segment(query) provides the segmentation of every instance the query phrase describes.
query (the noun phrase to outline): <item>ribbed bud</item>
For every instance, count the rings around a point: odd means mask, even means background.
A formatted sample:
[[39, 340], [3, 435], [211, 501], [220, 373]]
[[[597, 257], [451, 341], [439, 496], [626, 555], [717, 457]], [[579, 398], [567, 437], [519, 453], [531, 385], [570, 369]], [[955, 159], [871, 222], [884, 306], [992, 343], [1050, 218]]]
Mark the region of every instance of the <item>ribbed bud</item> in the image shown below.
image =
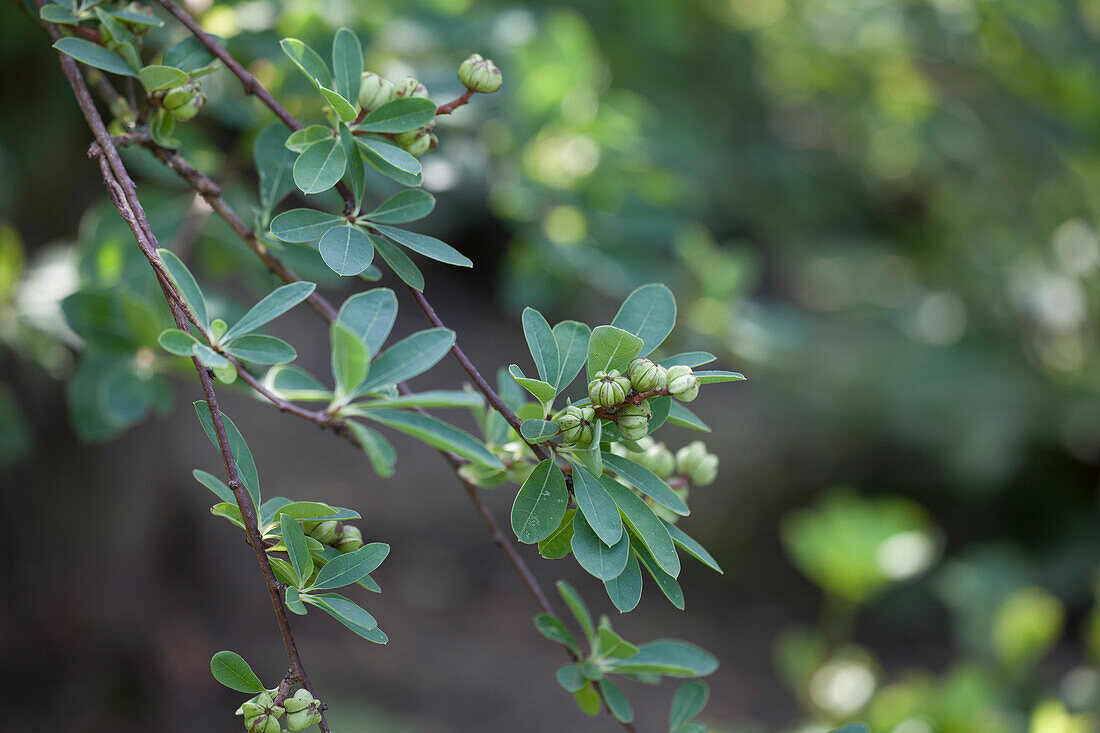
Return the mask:
[[323, 544], [330, 545], [336, 541], [338, 536], [338, 523], [334, 520], [328, 520], [320, 522], [307, 533], [307, 534]]
[[479, 54], [475, 53], [468, 57], [459, 67], [458, 76], [461, 82], [466, 88], [479, 93], [492, 93], [500, 89], [502, 82], [502, 74], [492, 61], [484, 58]]
[[418, 81], [415, 77], [407, 76], [393, 85], [393, 89], [392, 93], [394, 99], [408, 97], [425, 98], [429, 98], [428, 91], [424, 85]]
[[419, 157], [433, 148], [433, 140], [434, 136], [427, 127], [418, 129], [395, 135], [394, 140], [402, 149], [414, 156]]
[[676, 465], [678, 473], [686, 477], [694, 485], [702, 486], [710, 484], [716, 479], [718, 466], [718, 456], [707, 452], [705, 444], [701, 441], [695, 441], [676, 452]]
[[171, 89], [166, 92], [162, 100], [162, 106], [178, 121], [185, 122], [195, 117], [205, 104], [206, 99], [197, 82], [191, 81], [186, 84]]
[[631, 362], [627, 370], [627, 375], [635, 391], [641, 393], [665, 387], [667, 383], [667, 370], [659, 365], [644, 357], [638, 357]]
[[691, 402], [698, 396], [700, 383], [698, 378], [694, 373], [691, 368], [683, 365], [671, 366], [667, 371], [667, 387], [671, 395], [682, 402]]
[[616, 424], [624, 439], [631, 440], [638, 440], [648, 435], [649, 412], [644, 405], [625, 404], [620, 407], [616, 414]]
[[363, 545], [362, 533], [359, 528], [349, 524], [345, 524], [340, 527], [334, 547], [342, 553], [348, 553], [360, 549]]
[[372, 111], [382, 106], [393, 98], [394, 84], [372, 72], [366, 71], [362, 73], [358, 102], [363, 110]]
[[672, 476], [676, 469], [676, 460], [674, 454], [668, 449], [664, 443], [655, 443], [649, 446], [643, 454], [632, 454], [631, 458], [637, 463], [647, 468], [662, 479]]
[[594, 379], [588, 384], [588, 393], [592, 403], [604, 407], [611, 407], [621, 404], [625, 399], [631, 388], [630, 380], [622, 376], [618, 370], [611, 370], [607, 372], [600, 371], [596, 373]]
[[290, 731], [302, 731], [318, 723], [321, 719], [320, 710], [321, 702], [313, 697], [307, 689], [299, 689], [294, 696], [283, 701], [287, 714], [286, 724]]
[[552, 419], [562, 430], [563, 443], [567, 445], [579, 444], [586, 445], [591, 441], [593, 433], [592, 422], [595, 417], [595, 411], [589, 407], [569, 406], [560, 411]]

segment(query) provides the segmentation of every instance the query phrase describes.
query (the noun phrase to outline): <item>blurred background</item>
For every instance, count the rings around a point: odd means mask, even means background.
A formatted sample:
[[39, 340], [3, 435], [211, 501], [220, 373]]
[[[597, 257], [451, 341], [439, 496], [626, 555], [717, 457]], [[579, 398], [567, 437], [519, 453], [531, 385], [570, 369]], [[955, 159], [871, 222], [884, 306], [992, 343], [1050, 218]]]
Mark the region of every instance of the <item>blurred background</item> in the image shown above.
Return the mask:
[[[710, 388], [696, 411], [715, 429], [705, 439], [722, 460], [718, 482], [694, 493], [686, 528], [713, 552], [726, 574], [685, 566], [686, 614], [647, 588], [640, 609], [614, 622], [627, 639], [665, 634], [701, 643], [722, 658], [704, 719], [718, 733], [817, 732], [850, 720], [867, 720], [875, 733], [1088, 733], [1100, 729], [1100, 615], [1095, 610], [1100, 553], [1096, 493], [1100, 445], [1100, 355], [1094, 327], [1100, 307], [1100, 0], [582, 0], [560, 3], [473, 0], [197, 2], [187, 6], [296, 114], [316, 109], [303, 81], [277, 49], [280, 36], [298, 36], [326, 53], [334, 29], [349, 25], [365, 40], [368, 67], [393, 79], [414, 72], [441, 104], [461, 93], [454, 69], [473, 50], [496, 60], [505, 87], [440, 121], [441, 148], [425, 157], [424, 184], [440, 201], [425, 227], [474, 259], [474, 270], [427, 268], [428, 294], [483, 372], [526, 359], [518, 314], [532, 304], [550, 318], [608, 322], [624, 296], [643, 282], [667, 282], [681, 305], [670, 352], [706, 348], [750, 381]], [[45, 35], [16, 3], [2, 3], [0, 17], [0, 477], [5, 514], [0, 539], [0, 729], [32, 731], [236, 730], [236, 696], [211, 682], [207, 659], [221, 647], [240, 651], [265, 678], [280, 675], [286, 663], [253, 561], [237, 532], [208, 514], [209, 496], [188, 473], [218, 465], [190, 410], [199, 388], [134, 325], [163, 305], [85, 153], [90, 138]], [[299, 643], [339, 731], [612, 731], [611, 718], [584, 719], [552, 679], [561, 654], [532, 630], [533, 608], [445, 465], [413, 442], [398, 440], [398, 475], [382, 482], [349, 447], [227, 388], [224, 406], [251, 441], [268, 494], [318, 497], [362, 511], [364, 535], [393, 545], [368, 604], [392, 639], [386, 647], [350, 642], [329, 619], [300, 619]], [[224, 313], [238, 312], [274, 284], [227, 229], [148, 156], [128, 156], [160, 240], [185, 253]], [[265, 112], [222, 71], [203, 80], [210, 102], [197, 121], [177, 129], [190, 159], [221, 182], [240, 211], [256, 208], [251, 135]], [[304, 308], [279, 325], [314, 372], [325, 372], [327, 336]], [[615, 613], [593, 578], [528, 552], [540, 579], [573, 581], [598, 611]], [[642, 730], [662, 730], [672, 689], [632, 688]], [[322, 264], [293, 248], [294, 268], [345, 298]], [[416, 386], [456, 388], [465, 375], [446, 360]], [[402, 295], [397, 335], [425, 327], [416, 307]], [[151, 50], [180, 39], [183, 30], [171, 23], [146, 38]], [[515, 488], [485, 492], [500, 519], [507, 516]], [[675, 449], [700, 435], [671, 427], [663, 437]]]

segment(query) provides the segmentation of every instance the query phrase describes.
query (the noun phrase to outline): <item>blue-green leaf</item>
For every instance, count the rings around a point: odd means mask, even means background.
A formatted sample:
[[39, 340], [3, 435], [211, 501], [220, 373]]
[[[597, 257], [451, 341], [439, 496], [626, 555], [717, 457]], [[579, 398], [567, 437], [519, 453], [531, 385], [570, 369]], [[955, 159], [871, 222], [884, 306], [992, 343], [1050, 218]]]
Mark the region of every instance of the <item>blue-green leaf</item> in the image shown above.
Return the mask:
[[578, 508], [601, 541], [609, 547], [613, 546], [621, 539], [623, 532], [622, 522], [615, 502], [601, 483], [588, 469], [578, 463], [573, 463], [573, 489]]
[[209, 322], [205, 300], [202, 291], [194, 277], [187, 267], [174, 253], [166, 249], [162, 248], [158, 250], [158, 255], [187, 304], [195, 314], [202, 325], [208, 328]]
[[639, 539], [643, 542], [662, 569], [674, 578], [680, 574], [681, 564], [673, 543], [665, 524], [656, 515], [647, 503], [631, 490], [607, 476], [601, 478], [601, 483], [620, 510], [626, 523]]
[[448, 264], [465, 267], [472, 267], [473, 262], [449, 245], [436, 238], [385, 225], [378, 225], [374, 227], [382, 234], [393, 241], [434, 260]]
[[363, 63], [363, 52], [361, 44], [356, 34], [348, 28], [340, 28], [336, 33], [333, 40], [332, 53], [333, 76], [335, 91], [339, 93], [341, 97], [352, 105], [356, 105], [358, 100]]
[[428, 370], [441, 360], [454, 344], [455, 338], [454, 332], [444, 328], [434, 328], [418, 332], [396, 343], [384, 352], [372, 363], [370, 376], [361, 386], [359, 392], [363, 393], [384, 386], [408, 380]]
[[390, 548], [386, 543], [370, 543], [353, 552], [347, 553], [328, 561], [319, 572], [310, 589], [326, 590], [338, 588], [355, 583], [378, 567], [388, 555]]
[[546, 538], [556, 530], [565, 514], [569, 498], [564, 475], [553, 459], [546, 459], [536, 465], [517, 493], [511, 512], [510, 519], [512, 528], [520, 542], [528, 544], [536, 543]]
[[335, 186], [345, 174], [347, 158], [342, 141], [335, 137], [314, 143], [301, 154], [295, 162], [293, 168], [293, 177], [296, 185], [304, 194], [314, 194], [323, 192]]
[[370, 356], [364, 344], [348, 326], [337, 320], [332, 323], [330, 328], [331, 350], [331, 366], [336, 389], [336, 402], [344, 402], [356, 393], [357, 389], [367, 376], [370, 366]]
[[320, 55], [302, 41], [292, 38], [287, 38], [280, 41], [280, 45], [285, 53], [302, 73], [317, 87], [332, 87], [331, 77], [328, 69]]
[[621, 613], [627, 613], [636, 608], [640, 600], [642, 592], [642, 578], [639, 564], [634, 554], [630, 553], [626, 566], [620, 575], [604, 582], [605, 589], [610, 600]]
[[285, 198], [294, 189], [293, 176], [293, 165], [297, 156], [285, 146], [290, 131], [280, 122], [273, 122], [262, 129], [257, 136], [253, 146], [253, 158], [259, 181], [259, 196], [261, 207], [265, 212], [269, 212]]
[[436, 105], [428, 99], [411, 97], [393, 99], [367, 115], [356, 128], [361, 131], [373, 133], [398, 133], [410, 131], [427, 125], [435, 119]]
[[[254, 506], [258, 507], [261, 503], [261, 496], [256, 465], [252, 454], [239, 430], [228, 416], [221, 412], [222, 420], [231, 451], [231, 455], [236, 465], [239, 477], [252, 499]], [[212, 418], [206, 401], [196, 401], [194, 404], [197, 415], [211, 443], [218, 449], [217, 436], [215, 432]]]
[[281, 213], [273, 218], [270, 225], [271, 233], [280, 240], [295, 243], [305, 243], [317, 241], [330, 229], [346, 221], [344, 217], [312, 209], [300, 208]]
[[346, 627], [358, 635], [374, 643], [385, 644], [388, 640], [387, 636], [377, 628], [377, 623], [373, 616], [352, 601], [338, 594], [331, 593], [316, 595], [310, 594], [302, 596], [302, 600], [318, 607], [335, 618]]
[[211, 675], [221, 684], [238, 692], [252, 694], [261, 692], [265, 689], [262, 684], [251, 668], [241, 656], [231, 651], [223, 650], [214, 654], [210, 662]]
[[681, 516], [686, 516], [690, 513], [688, 507], [683, 501], [662, 479], [645, 467], [625, 457], [607, 452], [603, 452], [604, 465], [632, 486], [661, 505]]
[[293, 567], [298, 579], [297, 587], [302, 587], [313, 573], [314, 565], [303, 531], [297, 520], [287, 514], [280, 514], [280, 523], [281, 534]]
[[364, 412], [363, 417], [373, 420], [405, 433], [440, 450], [448, 451], [484, 466], [503, 470], [504, 466], [500, 459], [487, 450], [475, 437], [430, 415], [393, 410], [370, 410]]
[[695, 680], [683, 684], [675, 694], [670, 709], [670, 730], [675, 730], [680, 726], [690, 721], [703, 710], [709, 697], [709, 689], [705, 682]]
[[523, 421], [520, 432], [524, 439], [532, 443], [540, 443], [551, 439], [561, 432], [559, 426], [555, 423], [541, 419], [528, 419]]
[[556, 586], [565, 604], [571, 611], [589, 642], [591, 648], [595, 648], [596, 642], [596, 633], [589, 610], [577, 591], [565, 581], [560, 580], [556, 582]]
[[419, 269], [403, 251], [384, 237], [370, 233], [369, 236], [377, 252], [396, 275], [409, 286], [419, 291], [423, 291], [424, 285], [424, 278]]
[[293, 361], [298, 357], [294, 348], [286, 342], [278, 338], [260, 334], [248, 334], [237, 338], [225, 349], [228, 353], [241, 360], [265, 365], [285, 363]]
[[137, 76], [137, 71], [119, 54], [93, 42], [81, 38], [71, 37], [65, 37], [53, 44], [54, 48], [82, 63], [108, 72], [124, 76]]
[[609, 547], [603, 543], [587, 522], [582, 512], [578, 512], [574, 517], [574, 531], [571, 541], [572, 551], [581, 567], [598, 579], [606, 581], [616, 578], [623, 572], [631, 555], [629, 537], [624, 532], [618, 542]]
[[395, 292], [388, 288], [377, 288], [348, 297], [340, 309], [336, 319], [350, 328], [366, 346], [370, 354], [378, 354], [390, 332], [395, 321], [398, 306]]
[[521, 320], [526, 341], [541, 380], [553, 386], [556, 382], [561, 372], [561, 366], [557, 343], [550, 327], [545, 318], [535, 309], [528, 307], [523, 312]]
[[634, 718], [634, 712], [628, 700], [622, 690], [608, 679], [603, 679], [600, 683], [600, 690], [607, 706], [617, 720], [623, 723], [630, 723]]
[[252, 332], [285, 313], [306, 299], [312, 294], [316, 287], [314, 283], [298, 281], [278, 288], [264, 298], [255, 305], [235, 324], [223, 335], [221, 342], [227, 344], [237, 337]]
[[690, 429], [706, 432], [711, 432], [711, 428], [687, 408], [677, 401], [673, 400], [670, 404], [670, 409], [667, 421], [671, 424]]
[[587, 368], [589, 380], [593, 379], [596, 372], [614, 369], [624, 373], [631, 360], [637, 356], [644, 343], [640, 338], [626, 331], [613, 326], [603, 325], [593, 329], [588, 345]]
[[642, 339], [643, 343], [639, 356], [646, 356], [659, 346], [672, 331], [676, 318], [676, 303], [672, 293], [664, 284], [648, 284], [640, 287], [633, 291], [624, 302], [613, 320], [612, 325], [627, 331]]
[[372, 429], [353, 420], [349, 420], [344, 423], [367, 455], [376, 474], [384, 479], [393, 476], [397, 456], [394, 448], [383, 435]]
[[363, 230], [349, 224], [331, 227], [321, 238], [318, 244], [318, 250], [327, 266], [340, 276], [354, 276], [365, 270], [372, 262], [374, 251], [371, 241]]
[[591, 331], [587, 325], [574, 321], [564, 321], [554, 326], [552, 330], [559, 354], [559, 370], [557, 376], [551, 381], [559, 395], [573, 380], [586, 362]]
[[433, 211], [436, 203], [435, 198], [429, 193], [420, 189], [410, 189], [399, 192], [360, 218], [379, 224], [398, 224], [411, 222], [424, 218]]
[[366, 160], [380, 173], [394, 180], [403, 186], [412, 187], [420, 186], [422, 181], [422, 166], [418, 159], [402, 149], [381, 139], [372, 137], [357, 137], [356, 140]]
[[665, 526], [675, 544], [690, 555], [722, 575], [723, 571], [711, 554], [697, 541], [677, 526], [666, 521]]

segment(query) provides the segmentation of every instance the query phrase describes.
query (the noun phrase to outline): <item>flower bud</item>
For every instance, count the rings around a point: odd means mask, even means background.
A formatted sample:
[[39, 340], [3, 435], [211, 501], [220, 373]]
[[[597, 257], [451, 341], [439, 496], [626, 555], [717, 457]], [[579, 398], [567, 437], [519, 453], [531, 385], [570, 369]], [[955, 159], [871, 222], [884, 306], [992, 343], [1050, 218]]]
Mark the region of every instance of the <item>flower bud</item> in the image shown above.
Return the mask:
[[302, 731], [319, 722], [321, 718], [320, 711], [320, 701], [316, 699], [305, 689], [299, 689], [294, 696], [284, 700], [284, 707], [287, 712], [287, 726], [290, 731]]
[[580, 444], [585, 446], [591, 441], [593, 432], [591, 422], [595, 417], [595, 411], [589, 407], [568, 406], [558, 413], [551, 419], [562, 429], [563, 441], [566, 445]]
[[648, 434], [649, 417], [646, 407], [627, 403], [620, 407], [616, 414], [616, 423], [624, 439], [631, 440], [639, 440]]
[[337, 540], [338, 534], [338, 528], [337, 521], [333, 520], [328, 520], [320, 522], [307, 533], [315, 539], [323, 544], [331, 545]]
[[458, 72], [458, 78], [465, 87], [477, 93], [492, 93], [498, 90], [502, 84], [502, 74], [492, 61], [484, 58], [479, 53], [470, 55], [460, 66]]
[[393, 85], [392, 93], [393, 99], [408, 97], [429, 98], [428, 92], [425, 86], [412, 76], [408, 76]]
[[659, 365], [644, 357], [638, 357], [631, 362], [627, 370], [627, 375], [635, 391], [641, 393], [665, 387], [667, 383], [667, 370]]
[[667, 387], [671, 395], [680, 401], [687, 402], [693, 401], [698, 395], [700, 385], [699, 380], [690, 367], [682, 365], [671, 366], [667, 371]]
[[241, 706], [237, 713], [243, 715], [245, 728], [250, 733], [280, 733], [281, 729], [278, 719], [285, 711], [282, 707], [275, 705], [269, 693], [265, 691]]
[[676, 469], [676, 460], [674, 454], [668, 449], [664, 443], [654, 443], [641, 454], [634, 454], [630, 457], [637, 463], [648, 469], [660, 478], [666, 478], [672, 475]]
[[249, 733], [281, 733], [282, 729], [277, 717], [273, 714], [263, 713], [255, 717], [245, 719], [245, 730]]
[[394, 141], [407, 152], [414, 156], [419, 157], [433, 148], [432, 143], [434, 136], [427, 128], [419, 128], [419, 129], [398, 134], [394, 137]]
[[391, 100], [393, 96], [394, 86], [391, 82], [372, 72], [366, 71], [361, 74], [361, 82], [358, 100], [361, 108], [369, 112], [375, 110]]
[[692, 484], [701, 486], [713, 483], [717, 475], [718, 459], [716, 455], [707, 452], [705, 444], [701, 441], [695, 441], [676, 452], [676, 465], [678, 473], [686, 477]]
[[360, 549], [363, 545], [362, 533], [356, 526], [345, 524], [340, 527], [337, 538], [333, 546], [342, 553], [348, 553]]
[[593, 404], [605, 407], [611, 407], [621, 404], [625, 399], [631, 388], [630, 380], [620, 375], [619, 370], [611, 370], [607, 372], [600, 371], [596, 373], [594, 379], [588, 384], [588, 393]]
[[178, 121], [185, 122], [195, 117], [205, 104], [206, 99], [197, 82], [191, 81], [186, 84], [168, 90], [163, 97], [162, 106]]

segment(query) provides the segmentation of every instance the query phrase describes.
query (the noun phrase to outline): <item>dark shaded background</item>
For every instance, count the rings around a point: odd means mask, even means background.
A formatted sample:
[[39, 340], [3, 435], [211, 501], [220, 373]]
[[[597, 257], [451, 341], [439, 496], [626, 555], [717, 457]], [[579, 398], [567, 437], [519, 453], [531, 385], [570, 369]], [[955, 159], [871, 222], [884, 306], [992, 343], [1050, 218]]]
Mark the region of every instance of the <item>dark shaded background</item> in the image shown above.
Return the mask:
[[[709, 389], [696, 410], [715, 430], [706, 440], [723, 461], [718, 482], [694, 493], [686, 528], [711, 549], [727, 573], [685, 567], [686, 614], [676, 612], [647, 587], [640, 609], [615, 623], [628, 639], [670, 635], [702, 643], [722, 659], [706, 717], [716, 731], [790, 730], [804, 722], [870, 718], [875, 732], [1060, 730], [1032, 716], [1046, 699], [1085, 715], [1097, 709], [1092, 604], [1097, 559], [1095, 476], [1100, 449], [1095, 322], [1100, 247], [1095, 231], [1100, 113], [1100, 5], [1092, 1], [845, 0], [523, 3], [274, 3], [221, 3], [202, 19], [259, 72], [296, 114], [312, 103], [274, 44], [284, 34], [326, 46], [334, 28], [348, 24], [368, 42], [368, 66], [394, 76], [413, 69], [441, 102], [459, 93], [452, 70], [469, 51], [480, 48], [504, 69], [506, 89], [453, 116], [425, 179], [441, 203], [427, 227], [476, 261], [472, 272], [426, 268], [430, 297], [483, 370], [526, 360], [517, 314], [529, 303], [551, 318], [606, 322], [634, 285], [663, 280], [678, 294], [681, 322], [670, 351], [706, 347], [751, 381]], [[63, 384], [80, 367], [80, 349], [61, 326], [56, 302], [74, 288], [62, 252], [95, 252], [109, 232], [98, 175], [83, 155], [89, 138], [44, 36], [14, 4], [0, 5], [0, 407], [5, 518], [0, 536], [0, 707], [11, 730], [231, 730], [236, 697], [211, 683], [210, 653], [231, 647], [268, 672], [284, 664], [261, 583], [238, 534], [208, 515], [209, 498], [188, 473], [218, 463], [190, 414], [197, 386], [176, 380], [174, 409], [111, 436], [75, 429]], [[306, 660], [340, 731], [612, 730], [610, 719], [584, 719], [552, 680], [561, 656], [530, 627], [533, 609], [444, 464], [423, 447], [398, 438], [398, 476], [383, 483], [348, 446], [234, 393], [224, 401], [255, 451], [266, 494], [309, 495], [361, 510], [365, 536], [393, 545], [368, 604], [392, 639], [385, 648], [357, 642], [314, 613], [296, 624]], [[841, 484], [868, 496], [905, 495], [928, 510], [922, 529], [940, 539], [939, 560], [912, 582], [885, 585], [848, 611], [856, 657], [878, 677], [879, 695], [841, 714], [807, 692], [806, 679], [772, 662], [776, 639], [796, 624], [830, 630], [830, 602], [792, 566], [780, 538], [781, 519]], [[216, 173], [236, 204], [253, 202], [248, 125], [267, 118], [220, 73], [208, 80], [209, 108], [180, 134], [202, 169]], [[1047, 588], [1066, 610], [1066, 621], [1027, 666], [1008, 665], [989, 636], [1004, 600], [1026, 585]], [[238, 308], [272, 285], [213, 220], [194, 243], [194, 259]], [[132, 157], [161, 237], [172, 243], [188, 195], [141, 157]], [[279, 324], [311, 372], [325, 373], [327, 339], [304, 309]], [[529, 553], [544, 584], [565, 576], [602, 612], [613, 611], [592, 579]], [[672, 687], [628, 688], [645, 730], [660, 730]], [[415, 386], [455, 388], [465, 375], [445, 361]], [[928, 691], [912, 712], [887, 697], [891, 685]], [[424, 327], [412, 303], [403, 299], [396, 335]], [[499, 518], [506, 517], [515, 488], [486, 492]], [[951, 683], [959, 670], [979, 669], [984, 687]], [[667, 436], [674, 448], [698, 436], [682, 431]], [[1074, 718], [1075, 731], [1095, 730], [1095, 718]], [[1043, 624], [1025, 613], [1020, 635]]]

